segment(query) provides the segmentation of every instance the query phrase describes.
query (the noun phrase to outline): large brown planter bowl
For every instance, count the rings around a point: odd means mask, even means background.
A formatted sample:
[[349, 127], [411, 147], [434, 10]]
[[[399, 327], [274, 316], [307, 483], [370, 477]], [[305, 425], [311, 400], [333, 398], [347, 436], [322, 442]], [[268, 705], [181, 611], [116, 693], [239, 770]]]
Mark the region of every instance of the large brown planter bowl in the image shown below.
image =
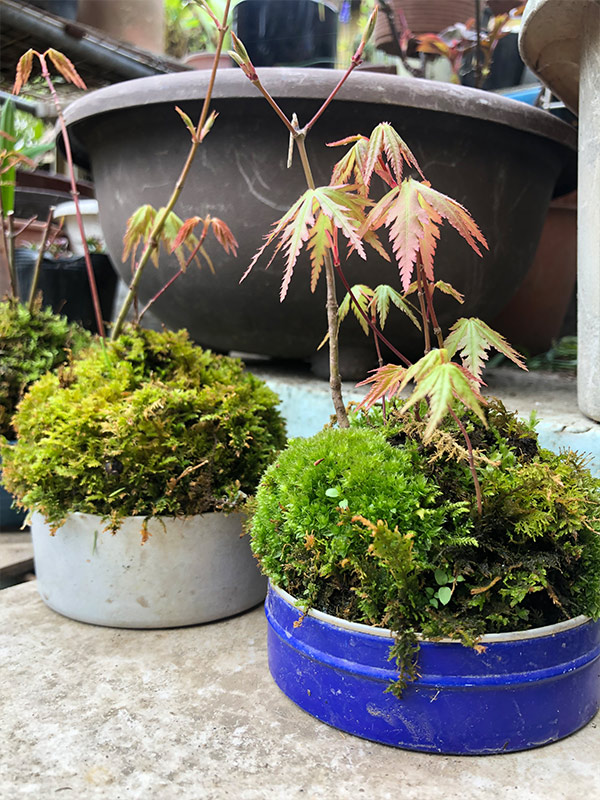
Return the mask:
[[[434, 82], [363, 73], [354, 74], [309, 136], [308, 147], [317, 183], [328, 183], [332, 164], [343, 151], [324, 144], [355, 133], [368, 134], [382, 119], [392, 123], [413, 150], [432, 186], [456, 199], [470, 210], [490, 243], [490, 251], [480, 260], [450, 227], [443, 231], [437, 258], [439, 278], [450, 282], [467, 297], [463, 306], [442, 295], [438, 315], [445, 328], [459, 316], [474, 314], [491, 319], [505, 304], [531, 264], [551, 196], [558, 182], [571, 189], [574, 182], [576, 133], [545, 112], [486, 92]], [[170, 326], [185, 326], [200, 344], [222, 351], [236, 350], [284, 358], [311, 359], [325, 332], [325, 288], [322, 280], [314, 296], [309, 289], [307, 257], [299, 262], [286, 301], [278, 302], [283, 263], [279, 257], [266, 271], [264, 258], [240, 287], [239, 280], [270, 227], [306, 188], [298, 157], [287, 171], [288, 134], [269, 106], [239, 70], [226, 70], [217, 77], [213, 106], [220, 115], [199, 152], [175, 211], [183, 218], [210, 213], [227, 221], [239, 242], [239, 258], [225, 255], [217, 244], [208, 246], [216, 271], [191, 267], [154, 306], [157, 315]], [[111, 256], [126, 278], [131, 266], [121, 264], [122, 239], [129, 216], [144, 202], [159, 207], [166, 202], [189, 149], [189, 134], [174, 108], [176, 104], [195, 119], [209, 78], [201, 72], [131, 80], [93, 93], [69, 106], [66, 115], [77, 161], [92, 165], [102, 225]], [[295, 111], [301, 122], [308, 121], [340, 76], [331, 70], [266, 68], [260, 71], [263, 82], [290, 116]], [[345, 322], [341, 332], [342, 362], [346, 377], [355, 377], [373, 359], [373, 346], [353, 319]], [[354, 255], [345, 269], [350, 282], [398, 284], [398, 268], [370, 252], [367, 264]], [[410, 355], [421, 347], [420, 334], [402, 315], [391, 312], [385, 333]], [[175, 258], [161, 253], [159, 270], [149, 267], [141, 283], [141, 300], [148, 301], [178, 268]]]
[[[456, 23], [465, 23], [476, 16], [476, 0], [389, 0], [392, 11], [397, 34], [402, 35], [402, 13], [410, 32], [416, 36], [427, 33], [432, 33], [436, 34]], [[392, 55], [400, 55], [401, 51], [397, 40], [392, 32], [387, 15], [380, 6], [374, 33], [374, 42], [376, 47]]]

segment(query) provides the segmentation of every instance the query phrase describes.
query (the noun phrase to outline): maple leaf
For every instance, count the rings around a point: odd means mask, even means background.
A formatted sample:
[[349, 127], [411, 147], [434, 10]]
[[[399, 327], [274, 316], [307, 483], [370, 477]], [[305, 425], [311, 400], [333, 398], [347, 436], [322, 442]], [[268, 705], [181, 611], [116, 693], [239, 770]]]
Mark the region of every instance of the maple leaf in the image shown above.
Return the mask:
[[416, 170], [423, 177], [421, 170], [415, 157], [404, 141], [389, 123], [385, 122], [376, 126], [369, 138], [368, 148], [363, 170], [363, 178], [368, 188], [372, 176], [382, 155], [386, 158], [396, 183], [400, 183], [402, 179], [404, 163]]
[[418, 254], [421, 258], [425, 272], [429, 280], [434, 281], [433, 261], [441, 223], [445, 218], [456, 229], [476, 252], [481, 255], [477, 242], [487, 247], [486, 241], [466, 209], [455, 201], [431, 188], [428, 183], [408, 178], [388, 192], [370, 211], [359, 233], [364, 236], [367, 230], [375, 231], [385, 225], [389, 230], [388, 235], [399, 269], [404, 293], [409, 292], [414, 268]]
[[337, 232], [341, 232], [353, 249], [357, 251], [361, 258], [366, 259], [363, 243], [358, 232], [365, 221], [364, 212], [364, 200], [352, 192], [352, 187], [342, 186], [337, 187], [327, 186], [307, 190], [293, 205], [280, 220], [274, 224], [264, 243], [254, 256], [240, 282], [245, 279], [267, 247], [273, 243], [277, 242], [273, 253], [267, 267], [272, 263], [276, 255], [283, 249], [285, 256], [285, 268], [280, 293], [280, 301], [284, 299], [287, 293], [296, 262], [304, 245], [308, 242], [308, 248], [313, 254], [311, 260], [312, 265], [311, 286], [314, 290], [326, 251], [337, 249]]
[[[338, 317], [340, 324], [345, 318], [351, 308], [365, 335], [369, 334], [369, 326], [356, 304], [362, 309], [365, 314], [371, 317], [371, 306], [374, 296], [374, 292], [368, 285], [355, 284], [345, 296], [338, 308]], [[352, 299], [353, 295], [356, 303]]]
[[327, 147], [335, 147], [349, 144], [353, 145], [342, 158], [334, 166], [330, 183], [333, 186], [350, 183], [352, 178], [357, 186], [359, 193], [364, 195], [368, 193], [368, 188], [364, 181], [363, 172], [363, 165], [366, 159], [368, 148], [368, 138], [357, 134], [335, 142], [328, 143]]
[[27, 52], [22, 55], [17, 64], [16, 76], [12, 91], [13, 94], [18, 95], [21, 89], [27, 82], [31, 73], [33, 61], [33, 56], [37, 52], [30, 48]]
[[359, 404], [357, 408], [364, 408], [368, 410], [380, 400], [384, 397], [390, 399], [400, 392], [400, 388], [403, 384], [407, 368], [401, 365], [392, 364], [388, 364], [374, 370], [368, 378], [356, 385], [363, 386], [372, 384], [372, 388]]
[[375, 287], [374, 294], [374, 300], [379, 318], [379, 323], [382, 331], [385, 325], [389, 311], [390, 302], [394, 304], [397, 308], [407, 315], [416, 327], [420, 330], [421, 326], [410, 305], [394, 288], [386, 284], [382, 284]]
[[64, 79], [73, 84], [77, 87], [84, 90], [87, 88], [85, 83], [68, 57], [61, 52], [49, 47], [44, 55], [47, 55], [54, 66]]
[[451, 331], [444, 343], [450, 357], [459, 351], [463, 364], [476, 379], [480, 380], [483, 371], [484, 363], [488, 357], [490, 348], [494, 348], [523, 369], [527, 369], [519, 353], [498, 333], [481, 320], [476, 318], [461, 318], [451, 327]]
[[467, 210], [458, 202], [434, 189], [426, 183], [418, 183], [418, 193], [442, 218], [447, 220], [467, 242], [478, 255], [482, 255], [477, 243], [488, 249], [487, 241]]
[[397, 390], [402, 391], [410, 381], [415, 381], [415, 389], [402, 408], [403, 412], [422, 400], [426, 400], [429, 408], [427, 416], [428, 422], [424, 434], [424, 441], [428, 440], [445, 415], [451, 410], [457, 401], [475, 413], [485, 426], [487, 425], [482, 406], [487, 403], [477, 389], [477, 381], [465, 368], [451, 361], [447, 349], [434, 349], [408, 368]]
[[465, 303], [464, 302], [464, 295], [459, 292], [450, 284], [442, 280], [438, 280], [435, 284], [435, 288], [439, 289], [443, 293], [452, 296], [455, 300], [461, 304]]
[[217, 240], [221, 245], [227, 254], [231, 254], [236, 258], [237, 254], [238, 243], [230, 228], [224, 221], [219, 218], [213, 217], [209, 217], [212, 230]]
[[[126, 231], [123, 239], [124, 245], [122, 260], [126, 261], [130, 255], [134, 257], [140, 245], [148, 246], [157, 222], [166, 209], [162, 208], [156, 210], [151, 205], [147, 204], [140, 207], [132, 214], [127, 223]], [[170, 253], [174, 250], [174, 243], [176, 242], [182, 228], [185, 228], [184, 222], [172, 211], [167, 214], [159, 237], [161, 242]], [[198, 239], [192, 234], [190, 229], [185, 237], [185, 243], [190, 249], [198, 246]], [[176, 254], [181, 269], [185, 269], [187, 263], [183, 254], [177, 249]], [[158, 268], [158, 247], [152, 253], [152, 261]], [[203, 253], [211, 266], [210, 259]]]

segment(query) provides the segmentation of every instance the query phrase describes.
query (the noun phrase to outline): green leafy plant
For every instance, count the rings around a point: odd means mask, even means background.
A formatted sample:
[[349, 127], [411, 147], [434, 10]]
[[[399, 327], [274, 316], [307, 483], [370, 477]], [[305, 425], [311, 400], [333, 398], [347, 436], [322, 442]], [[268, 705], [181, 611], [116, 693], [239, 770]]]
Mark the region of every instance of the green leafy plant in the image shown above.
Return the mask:
[[14, 411], [29, 386], [49, 370], [54, 370], [68, 361], [71, 355], [76, 353], [89, 343], [90, 335], [78, 326], [55, 314], [49, 309], [42, 309], [39, 297], [31, 310], [12, 298], [0, 303], [0, 435], [12, 440], [16, 437], [11, 422]]
[[18, 444], [1, 448], [5, 484], [25, 508], [39, 510], [54, 529], [60, 526], [68, 514], [77, 511], [101, 515], [114, 533], [125, 516], [183, 516], [236, 507], [254, 490], [260, 475], [285, 440], [284, 426], [276, 407], [279, 399], [260, 380], [245, 372], [240, 361], [206, 351], [190, 342], [186, 333], [156, 332], [132, 328], [112, 342], [97, 341], [81, 356], [55, 373], [47, 374], [31, 387], [14, 418]]

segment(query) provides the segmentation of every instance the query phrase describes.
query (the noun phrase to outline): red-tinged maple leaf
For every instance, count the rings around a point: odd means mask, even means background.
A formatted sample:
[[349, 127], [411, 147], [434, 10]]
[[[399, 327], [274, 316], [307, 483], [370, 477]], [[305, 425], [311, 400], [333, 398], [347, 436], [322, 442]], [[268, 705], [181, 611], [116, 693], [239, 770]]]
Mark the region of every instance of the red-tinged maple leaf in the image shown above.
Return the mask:
[[228, 225], [222, 220], [220, 218], [210, 217], [210, 222], [213, 233], [227, 254], [232, 254], [235, 258], [237, 255], [238, 243]]
[[[156, 224], [165, 212], [165, 208], [154, 209], [151, 205], [147, 204], [137, 209], [128, 220], [125, 234], [123, 239], [124, 245], [122, 260], [126, 261], [129, 256], [135, 257], [137, 251], [140, 245], [147, 247], [152, 239]], [[171, 210], [165, 217], [160, 236], [160, 241], [168, 252], [175, 251], [174, 245], [185, 223]], [[189, 229], [185, 238], [185, 245], [191, 250], [200, 243]], [[187, 261], [180, 249], [176, 249], [175, 253], [181, 268], [185, 269]], [[152, 252], [152, 261], [158, 268], [158, 247]]]
[[307, 190], [293, 205], [280, 220], [276, 222], [261, 248], [260, 247], [240, 281], [245, 279], [267, 247], [273, 243], [277, 243], [267, 267], [271, 264], [279, 251], [283, 249], [286, 261], [280, 294], [281, 301], [285, 298], [297, 260], [303, 247], [308, 241], [308, 250], [316, 249], [312, 262], [313, 273], [310, 284], [314, 287], [327, 249], [332, 249], [337, 239], [337, 231], [341, 232], [348, 242], [359, 254], [362, 258], [366, 259], [364, 247], [358, 232], [365, 220], [363, 209], [364, 201], [351, 191], [351, 187], [333, 187], [329, 186]]
[[458, 202], [434, 189], [428, 183], [419, 183], [417, 191], [420, 195], [442, 218], [447, 220], [467, 242], [478, 255], [482, 255], [477, 243], [488, 249], [487, 241], [468, 211]]
[[362, 166], [365, 159], [368, 147], [368, 138], [360, 135], [356, 135], [334, 142], [328, 143], [327, 147], [334, 147], [352, 144], [352, 146], [340, 160], [334, 165], [330, 185], [336, 186], [353, 182], [357, 184], [359, 193], [366, 194], [368, 189], [364, 182]]
[[498, 333], [481, 320], [476, 318], [461, 318], [451, 327], [451, 331], [444, 343], [450, 357], [460, 351], [460, 357], [465, 367], [477, 380], [481, 379], [485, 361], [488, 357], [490, 348], [494, 348], [523, 369], [527, 369], [519, 353]]
[[363, 175], [366, 186], [369, 186], [372, 175], [376, 168], [380, 159], [384, 155], [396, 183], [400, 183], [402, 179], [404, 164], [415, 169], [423, 177], [421, 170], [415, 157], [404, 141], [389, 123], [385, 122], [379, 124], [370, 135], [366, 158], [363, 169]]
[[390, 399], [400, 392], [400, 388], [403, 384], [407, 369], [401, 365], [389, 364], [372, 371], [369, 378], [356, 385], [361, 386], [372, 384], [372, 388], [359, 404], [357, 409], [364, 408], [368, 410], [380, 400], [384, 397]]
[[433, 261], [441, 222], [446, 218], [476, 252], [481, 255], [477, 242], [487, 247], [486, 241], [467, 211], [454, 200], [432, 189], [427, 182], [419, 182], [409, 177], [389, 192], [371, 209], [359, 234], [364, 236], [367, 230], [377, 231], [383, 225], [389, 229], [388, 236], [399, 268], [404, 294], [409, 291], [417, 256], [421, 257], [428, 280], [434, 281]]
[[417, 256], [425, 233], [425, 228], [429, 223], [429, 216], [420, 203], [418, 194], [414, 188], [416, 182], [409, 178], [387, 193], [374, 207], [369, 213], [361, 233], [367, 229], [376, 230], [383, 225], [389, 228], [389, 238], [399, 269], [404, 293], [408, 290]]
[[411, 381], [415, 381], [415, 389], [402, 408], [403, 412], [422, 400], [426, 400], [429, 408], [427, 416], [428, 423], [424, 433], [424, 440], [427, 441], [441, 421], [458, 401], [476, 414], [483, 424], [487, 425], [482, 406], [487, 403], [478, 391], [477, 382], [471, 374], [463, 367], [450, 360], [447, 349], [434, 349], [408, 368], [397, 390], [402, 391]]
[[32, 49], [30, 49], [22, 55], [17, 64], [15, 81], [11, 92], [15, 95], [19, 94], [21, 89], [27, 82], [31, 73], [33, 61], [33, 58], [36, 52]]
[[84, 90], [87, 88], [85, 83], [68, 57], [61, 52], [49, 47], [44, 56], [46, 54], [56, 69], [68, 82], [72, 83], [77, 87]]

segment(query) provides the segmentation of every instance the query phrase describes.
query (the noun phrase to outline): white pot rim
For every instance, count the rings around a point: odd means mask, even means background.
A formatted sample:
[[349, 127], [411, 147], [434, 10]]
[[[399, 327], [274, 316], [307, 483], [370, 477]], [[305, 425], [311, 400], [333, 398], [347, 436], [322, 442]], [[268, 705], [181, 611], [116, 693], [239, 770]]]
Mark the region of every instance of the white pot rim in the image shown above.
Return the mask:
[[[504, 633], [496, 633], [486, 634], [478, 639], [478, 643], [488, 643], [507, 642], [540, 638], [560, 633], [581, 626], [591, 619], [583, 614], [574, 618], [551, 625], [520, 631], [512, 631]], [[394, 633], [389, 629], [345, 620], [315, 609], [310, 609], [307, 613], [311, 617], [336, 627], [359, 633], [394, 639]], [[301, 610], [303, 609], [298, 600], [281, 588], [270, 582], [271, 589], [287, 603]], [[429, 640], [418, 634], [419, 641], [430, 641], [436, 644], [460, 644], [459, 640], [446, 637], [434, 640]]]

